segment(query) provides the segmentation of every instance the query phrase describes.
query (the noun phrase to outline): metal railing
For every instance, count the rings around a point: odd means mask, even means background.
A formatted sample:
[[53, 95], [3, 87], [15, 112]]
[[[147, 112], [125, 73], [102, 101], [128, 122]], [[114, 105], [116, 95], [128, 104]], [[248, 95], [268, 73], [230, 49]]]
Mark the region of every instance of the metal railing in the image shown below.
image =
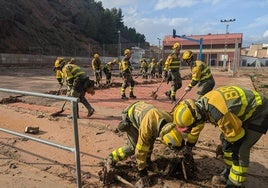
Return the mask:
[[77, 112], [77, 108], [78, 98], [61, 96], [46, 94], [31, 92], [23, 91], [8, 89], [0, 88], [0, 92], [14, 93], [23, 95], [41, 97], [53, 99], [64, 100], [69, 101], [71, 102], [72, 116], [72, 121], [74, 133], [74, 148], [73, 148], [55, 143], [41, 139], [33, 137], [6, 129], [0, 128], [0, 131], [10, 134], [29, 139], [38, 142], [58, 148], [65, 150], [70, 151], [75, 153], [76, 168], [77, 180], [77, 188], [81, 188], [81, 174], [80, 157], [79, 140], [78, 133]]

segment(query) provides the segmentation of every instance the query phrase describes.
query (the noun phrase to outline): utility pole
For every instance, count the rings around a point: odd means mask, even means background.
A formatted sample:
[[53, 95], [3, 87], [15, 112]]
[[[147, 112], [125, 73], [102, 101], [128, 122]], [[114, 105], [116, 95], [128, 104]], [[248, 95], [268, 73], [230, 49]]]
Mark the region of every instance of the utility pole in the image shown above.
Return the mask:
[[118, 60], [120, 60], [121, 52], [121, 41], [120, 30], [118, 30]]
[[229, 23], [232, 22], [236, 21], [236, 19], [228, 19], [230, 20], [223, 19], [225, 20], [220, 20], [220, 22], [225, 23], [226, 23], [226, 28], [225, 39], [224, 52], [223, 65], [223, 69], [224, 71], [227, 70], [226, 65], [227, 59], [228, 61], [227, 48], [227, 37], [229, 33]]
[[160, 43], [161, 39], [160, 38], [156, 38], [158, 39], [158, 49], [159, 47], [158, 56], [158, 62], [160, 58], [161, 49], [160, 48]]

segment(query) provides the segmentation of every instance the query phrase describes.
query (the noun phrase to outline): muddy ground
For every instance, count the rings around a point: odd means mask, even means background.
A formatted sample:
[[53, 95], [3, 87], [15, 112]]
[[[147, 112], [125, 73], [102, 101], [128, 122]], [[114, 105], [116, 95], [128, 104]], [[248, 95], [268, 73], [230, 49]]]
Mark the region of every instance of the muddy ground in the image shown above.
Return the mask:
[[[165, 110], [170, 111], [173, 106], [163, 93], [170, 87], [165, 82], [159, 90], [157, 100], [152, 99], [151, 94], [159, 86], [161, 79], [150, 79], [144, 82], [139, 76], [136, 80], [137, 84], [134, 91], [138, 99], [125, 101], [120, 100], [120, 84], [122, 80], [118, 77], [113, 77], [114, 87], [105, 87], [96, 90], [95, 96], [86, 96], [97, 112], [90, 119], [86, 118], [86, 109], [79, 104], [80, 119], [78, 119], [82, 183], [83, 187], [104, 187], [103, 183], [99, 178], [98, 174], [102, 168], [103, 161], [111, 151], [124, 144], [127, 136], [115, 130], [121, 118], [121, 111], [127, 106], [137, 100], [143, 100]], [[68, 188], [77, 187], [76, 181], [75, 158], [73, 153], [46, 145], [24, 138], [0, 132], [0, 175], [0, 181], [1, 187], [11, 188], [24, 187], [64, 187]], [[61, 110], [63, 102], [50, 99], [0, 92], [0, 112], [1, 128], [24, 134], [25, 126], [39, 127], [40, 131], [37, 135], [25, 134], [70, 147], [74, 147], [74, 137], [72, 123], [66, 116], [70, 113], [70, 103], [67, 104], [61, 116], [52, 117], [51, 113]], [[191, 180], [185, 181], [182, 173], [177, 173], [173, 176], [162, 175], [161, 170], [157, 173], [149, 172], [154, 181], [153, 187], [212, 187], [211, 178], [222, 170], [224, 166], [222, 159], [216, 156], [215, 151], [219, 141], [219, 130], [208, 123], [201, 134], [198, 142], [193, 152], [197, 168], [195, 177]], [[22, 68], [9, 68], [1, 67], [2, 71], [0, 88], [35, 92], [42, 93], [56, 94], [58, 86], [51, 68], [36, 69]], [[230, 73], [212, 69], [216, 82], [216, 87], [224, 85], [239, 85], [258, 90], [268, 95], [268, 70], [242, 69], [234, 76]], [[252, 187], [256, 185], [261, 188], [268, 187], [268, 164], [267, 160], [268, 150], [267, 142], [268, 138], [265, 134], [251, 150], [251, 163], [246, 187]], [[134, 158], [131, 158], [117, 165], [125, 171], [120, 175], [132, 183], [137, 181]], [[167, 163], [167, 158], [172, 158], [174, 154], [161, 144], [156, 142], [152, 158], [159, 164]], [[177, 92], [177, 98], [183, 95], [184, 89], [190, 80], [184, 79], [182, 89]], [[125, 187], [125, 185], [115, 180], [114, 182], [106, 187]], [[194, 88], [185, 98], [195, 98], [195, 92]], [[189, 74], [189, 68], [181, 71], [182, 76]], [[89, 67], [82, 67], [88, 72]]]

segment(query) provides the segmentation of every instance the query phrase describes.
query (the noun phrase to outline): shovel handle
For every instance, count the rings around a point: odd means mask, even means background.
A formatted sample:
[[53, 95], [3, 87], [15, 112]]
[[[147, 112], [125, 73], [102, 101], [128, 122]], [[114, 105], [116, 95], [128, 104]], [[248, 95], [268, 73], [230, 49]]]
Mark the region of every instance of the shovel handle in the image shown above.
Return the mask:
[[155, 91], [152, 93], [156, 94], [157, 93], [159, 89], [162, 85], [165, 79], [166, 78], [162, 78], [162, 79], [159, 85]]
[[63, 112], [64, 111], [64, 107], [65, 107], [67, 101], [65, 101], [62, 106], [61, 111]]
[[119, 181], [132, 188], [135, 188], [135, 185], [134, 185], [125, 179], [118, 175], [115, 175], [115, 178]]
[[187, 91], [185, 91], [178, 101], [175, 103], [170, 113], [173, 113], [178, 104], [179, 104], [187, 93]]

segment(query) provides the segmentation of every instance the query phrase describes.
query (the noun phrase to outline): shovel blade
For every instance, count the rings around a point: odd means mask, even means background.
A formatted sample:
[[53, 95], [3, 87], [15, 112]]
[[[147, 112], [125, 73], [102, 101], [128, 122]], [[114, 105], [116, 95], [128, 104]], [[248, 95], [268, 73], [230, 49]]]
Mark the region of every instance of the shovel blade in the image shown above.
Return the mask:
[[60, 116], [60, 114], [64, 112], [64, 110], [60, 110], [60, 111], [55, 112], [50, 115], [54, 117], [56, 116]]

